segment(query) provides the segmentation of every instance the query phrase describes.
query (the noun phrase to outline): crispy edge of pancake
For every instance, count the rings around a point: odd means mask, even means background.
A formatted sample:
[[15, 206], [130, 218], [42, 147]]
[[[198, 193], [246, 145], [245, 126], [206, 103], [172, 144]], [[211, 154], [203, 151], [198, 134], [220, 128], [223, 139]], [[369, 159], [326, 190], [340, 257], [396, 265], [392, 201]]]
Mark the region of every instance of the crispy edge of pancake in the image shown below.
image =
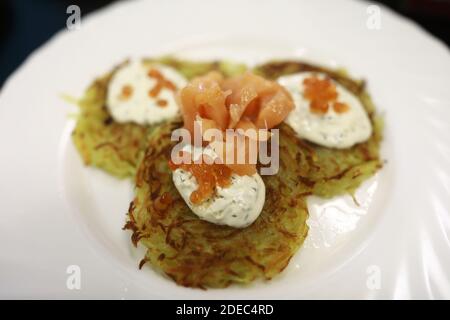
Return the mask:
[[[148, 126], [144, 126], [132, 123], [117, 123], [111, 116], [106, 106], [106, 99], [109, 81], [116, 70], [128, 62], [124, 61], [110, 72], [94, 81], [88, 88], [78, 104], [80, 112], [77, 117], [76, 127], [72, 133], [73, 141], [85, 164], [99, 168], [119, 178], [124, 178], [134, 176], [138, 165], [143, 157], [149, 135], [157, 124]], [[160, 63], [173, 67], [188, 79], [198, 76], [213, 70], [217, 70], [228, 76], [244, 72], [246, 69], [244, 65], [230, 62], [194, 62], [176, 59], [169, 56], [152, 59], [143, 59], [144, 63]]]
[[306, 237], [308, 231], [306, 197], [310, 193], [300, 179], [300, 168], [291, 164], [295, 161], [290, 149], [297, 139], [287, 131], [288, 127], [282, 125], [280, 137], [280, 172], [272, 176], [262, 176], [266, 186], [266, 199], [262, 213], [256, 221], [249, 227], [242, 229], [216, 225], [202, 220], [193, 214], [179, 194], [172, 181], [172, 174], [168, 166], [171, 150], [176, 142], [169, 141], [172, 130], [182, 126], [181, 119], [163, 124], [152, 132], [147, 150], [136, 176], [136, 196], [129, 209], [127, 222], [124, 228], [132, 231], [131, 240], [136, 247], [140, 243], [147, 248], [147, 252], [140, 264], [140, 268], [147, 262], [182, 286], [201, 288], [213, 287], [218, 288], [225, 287], [233, 283], [247, 284], [258, 278], [269, 279], [283, 271]]

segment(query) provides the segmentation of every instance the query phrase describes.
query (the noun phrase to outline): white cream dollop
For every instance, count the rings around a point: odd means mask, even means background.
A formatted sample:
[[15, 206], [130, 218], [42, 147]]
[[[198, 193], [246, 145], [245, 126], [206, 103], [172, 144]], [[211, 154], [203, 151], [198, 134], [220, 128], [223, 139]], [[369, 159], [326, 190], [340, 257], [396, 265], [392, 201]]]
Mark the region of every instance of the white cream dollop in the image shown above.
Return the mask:
[[331, 79], [336, 87], [338, 95], [337, 101], [349, 105], [349, 110], [342, 113], [336, 113], [331, 106], [324, 115], [310, 112], [310, 101], [304, 97], [304, 87], [303, 80], [312, 76], [317, 76], [320, 80], [327, 76], [322, 73], [302, 72], [294, 74], [280, 77], [277, 81], [290, 92], [295, 104], [295, 108], [285, 120], [295, 131], [299, 137], [326, 147], [342, 149], [350, 147], [358, 143], [363, 142], [370, 138], [372, 131], [372, 127], [367, 114], [358, 98], [340, 84]]
[[[107, 95], [107, 107], [114, 120], [121, 123], [128, 122], [133, 122], [143, 125], [156, 123], [172, 117], [176, 115], [178, 111], [178, 107], [175, 98], [175, 91], [163, 86], [158, 95], [155, 97], [150, 96], [150, 91], [154, 88], [158, 81], [153, 77], [149, 76], [149, 71], [153, 69], [159, 72], [165, 79], [169, 81], [179, 89], [186, 85], [187, 81], [181, 74], [171, 67], [160, 64], [152, 63], [145, 63], [139, 60], [125, 64], [115, 71], [109, 83]], [[129, 94], [125, 97], [122, 92], [126, 86], [130, 90]]]
[[[189, 172], [179, 168], [173, 172], [173, 182], [182, 197], [189, 207], [199, 218], [215, 224], [231, 226], [237, 228], [243, 228], [248, 226], [254, 222], [260, 214], [263, 208], [265, 199], [265, 186], [263, 181], [258, 173], [251, 176], [232, 174], [231, 179], [231, 186], [224, 188], [216, 186], [216, 192], [214, 197], [198, 205], [194, 204], [190, 201], [190, 194], [198, 188], [198, 184], [195, 177]], [[212, 155], [211, 151], [205, 150], [204, 154]], [[195, 148], [190, 145], [189, 148]], [[197, 154], [201, 154], [202, 150]]]

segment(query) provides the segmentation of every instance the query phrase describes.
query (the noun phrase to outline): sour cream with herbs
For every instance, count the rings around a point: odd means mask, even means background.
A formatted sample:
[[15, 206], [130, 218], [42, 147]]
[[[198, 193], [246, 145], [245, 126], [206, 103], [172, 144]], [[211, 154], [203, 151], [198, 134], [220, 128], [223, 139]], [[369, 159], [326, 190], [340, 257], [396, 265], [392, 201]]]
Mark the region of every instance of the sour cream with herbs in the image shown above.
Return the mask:
[[108, 87], [107, 98], [107, 107], [113, 119], [119, 123], [132, 122], [142, 125], [153, 124], [172, 117], [176, 115], [178, 111], [178, 107], [175, 98], [176, 91], [186, 85], [187, 81], [181, 74], [171, 67], [159, 64], [151, 64], [140, 61], [133, 61], [122, 66], [114, 72]]
[[326, 113], [322, 114], [311, 112], [310, 105], [310, 100], [305, 98], [304, 92], [305, 90], [304, 80], [315, 76], [322, 79], [326, 78], [326, 74], [307, 72], [303, 72], [281, 77], [277, 81], [290, 92], [295, 104], [295, 108], [285, 120], [295, 131], [299, 137], [310, 141], [322, 146], [339, 149], [348, 148], [358, 143], [363, 142], [369, 139], [372, 133], [372, 127], [368, 116], [363, 106], [358, 98], [343, 86], [331, 79], [336, 88], [338, 96], [337, 101], [348, 106], [348, 110], [344, 112], [338, 113], [331, 106]]
[[[243, 175], [231, 174], [231, 185], [225, 188], [217, 186], [215, 196], [199, 204], [193, 204], [190, 199], [191, 193], [199, 188], [195, 177], [188, 171], [178, 168], [173, 173], [173, 181], [175, 186], [186, 203], [189, 207], [199, 218], [215, 224], [231, 226], [237, 228], [244, 228], [252, 224], [259, 216], [263, 208], [265, 200], [265, 186], [262, 179], [258, 173], [251, 176]], [[204, 152], [210, 156], [212, 152]], [[201, 152], [196, 151], [201, 155]]]

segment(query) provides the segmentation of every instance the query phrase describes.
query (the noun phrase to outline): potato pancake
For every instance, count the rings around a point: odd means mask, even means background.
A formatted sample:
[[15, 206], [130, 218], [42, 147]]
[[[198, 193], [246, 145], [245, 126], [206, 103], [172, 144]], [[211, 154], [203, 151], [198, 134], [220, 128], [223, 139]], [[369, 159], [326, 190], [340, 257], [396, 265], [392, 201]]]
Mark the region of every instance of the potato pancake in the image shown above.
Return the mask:
[[302, 244], [307, 234], [308, 228], [306, 224], [307, 214], [305, 193], [308, 187], [301, 182], [301, 167], [291, 165], [297, 161], [287, 147], [294, 143], [296, 138], [284, 130], [288, 126], [282, 126], [280, 136], [280, 170], [277, 175], [263, 177], [266, 188], [266, 199], [262, 213], [256, 221], [247, 228], [241, 229], [217, 225], [201, 220], [193, 214], [179, 194], [172, 181], [172, 173], [168, 166], [171, 150], [176, 143], [170, 140], [171, 131], [182, 126], [182, 121], [178, 120], [163, 124], [154, 130], [150, 135], [149, 146], [136, 175], [136, 196], [130, 207], [126, 229], [132, 230], [132, 240], [135, 245], [139, 242], [148, 249], [141, 266], [148, 261], [180, 285], [191, 287], [225, 287], [233, 283], [248, 283], [257, 278], [270, 279], [284, 269], [292, 256]]
[[[294, 61], [282, 61], [278, 62], [271, 62], [255, 67], [254, 72], [274, 81], [279, 77], [300, 72], [320, 72], [326, 74], [350, 91], [359, 99], [368, 115], [373, 129], [372, 134], [368, 141], [357, 144], [350, 148], [342, 149], [334, 149], [325, 147], [297, 138], [297, 142], [291, 146], [291, 152], [296, 153], [296, 162], [302, 169], [302, 180], [309, 188], [313, 194], [323, 197], [331, 197], [345, 193], [353, 193], [360, 184], [382, 167], [379, 150], [382, 137], [383, 122], [381, 117], [376, 114], [375, 106], [365, 89], [365, 81], [356, 81], [349, 77], [344, 70], [335, 71], [305, 63]], [[295, 135], [294, 130], [286, 125], [286, 130], [291, 135]]]
[[136, 246], [140, 243], [148, 249], [139, 267], [149, 263], [182, 286], [201, 288], [213, 287], [219, 288], [234, 284], [247, 284], [256, 279], [271, 279], [284, 269], [303, 242], [308, 232], [306, 221], [308, 217], [306, 200], [309, 195], [328, 197], [354, 192], [363, 181], [373, 175], [383, 165], [378, 155], [382, 134], [382, 121], [375, 113], [375, 109], [364, 88], [364, 83], [353, 80], [341, 72], [336, 72], [297, 62], [268, 63], [258, 67], [254, 71], [270, 79], [275, 79], [280, 76], [305, 70], [325, 72], [352, 92], [361, 100], [373, 126], [373, 133], [369, 140], [347, 149], [333, 149], [322, 147], [298, 138], [292, 128], [284, 123], [279, 126], [280, 131], [279, 142], [280, 168], [276, 175], [263, 177], [266, 188], [266, 199], [262, 213], [254, 223], [247, 228], [239, 229], [217, 225], [201, 220], [189, 209], [172, 182], [172, 173], [168, 166], [171, 150], [176, 143], [170, 140], [171, 131], [184, 125], [179, 118], [154, 128], [149, 137], [148, 147], [136, 175], [136, 196], [129, 209], [127, 222], [124, 228], [132, 231], [132, 242]]
[[[100, 168], [113, 175], [120, 178], [130, 177], [134, 175], [137, 167], [141, 160], [147, 145], [147, 138], [153, 129], [155, 125], [144, 126], [133, 123], [118, 123], [111, 116], [106, 105], [106, 98], [109, 83], [113, 74], [121, 66], [119, 66], [106, 75], [95, 80], [86, 91], [83, 98], [79, 102], [80, 112], [78, 116], [76, 126], [73, 132], [73, 140], [85, 164]], [[168, 57], [157, 59], [145, 59], [146, 64], [155, 62], [173, 67], [188, 79], [215, 70], [219, 71], [228, 76], [244, 72], [246, 68], [242, 65], [228, 62], [208, 62], [202, 63], [179, 60]]]

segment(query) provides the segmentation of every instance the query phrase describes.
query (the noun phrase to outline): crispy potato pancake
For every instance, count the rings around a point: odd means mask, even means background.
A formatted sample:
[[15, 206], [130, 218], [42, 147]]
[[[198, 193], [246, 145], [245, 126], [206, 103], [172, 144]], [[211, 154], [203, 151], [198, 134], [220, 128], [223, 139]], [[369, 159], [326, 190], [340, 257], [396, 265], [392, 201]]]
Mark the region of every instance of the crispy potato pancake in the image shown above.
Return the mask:
[[124, 228], [132, 231], [132, 241], [134, 245], [141, 244], [147, 248], [147, 252], [139, 267], [148, 262], [182, 286], [203, 288], [210, 287], [225, 287], [233, 283], [246, 284], [258, 278], [270, 279], [282, 271], [303, 242], [308, 232], [306, 221], [308, 217], [306, 197], [313, 194], [326, 197], [353, 192], [363, 181], [373, 175], [383, 165], [378, 155], [382, 134], [382, 121], [375, 113], [375, 109], [364, 88], [364, 83], [355, 81], [342, 72], [336, 72], [297, 62], [275, 62], [256, 67], [255, 71], [268, 78], [275, 79], [280, 76], [301, 71], [318, 71], [327, 73], [333, 78], [359, 97], [369, 115], [373, 128], [373, 134], [368, 141], [343, 150], [321, 147], [298, 138], [292, 128], [285, 124], [280, 125], [280, 168], [277, 175], [262, 177], [266, 186], [266, 201], [260, 217], [250, 226], [244, 229], [238, 229], [213, 224], [201, 220], [193, 214], [179, 194], [172, 181], [172, 175], [168, 165], [171, 149], [175, 143], [170, 141], [171, 131], [182, 126], [181, 118], [162, 124], [152, 131], [146, 153], [136, 175], [136, 196], [129, 209], [127, 222]]
[[[110, 80], [117, 67], [111, 72], [106, 75], [95, 80], [86, 91], [84, 96], [79, 102], [80, 112], [77, 119], [76, 127], [73, 133], [73, 140], [85, 164], [100, 168], [117, 177], [122, 178], [133, 176], [147, 146], [147, 138], [154, 126], [143, 126], [132, 123], [116, 123], [109, 113], [106, 103], [107, 88]], [[148, 63], [156, 62], [168, 65], [176, 69], [188, 79], [215, 70], [219, 71], [228, 76], [244, 72], [246, 68], [242, 65], [228, 62], [210, 62], [202, 63], [185, 61], [167, 57], [157, 59], [144, 59]]]
[[[295, 73], [308, 71], [325, 73], [358, 97], [366, 111], [372, 124], [373, 132], [369, 140], [346, 149], [335, 149], [323, 147], [298, 138], [296, 144], [290, 146], [292, 153], [296, 153], [296, 162], [302, 169], [302, 182], [309, 186], [310, 193], [323, 197], [331, 197], [345, 193], [353, 193], [363, 181], [371, 176], [382, 167], [379, 151], [382, 138], [383, 121], [376, 113], [375, 107], [365, 89], [365, 82], [351, 79], [344, 70], [334, 71], [313, 65], [295, 61], [281, 61], [279, 62], [271, 62], [255, 67], [254, 72], [270, 79], [276, 79], [281, 76]], [[296, 134], [287, 124], [285, 131], [292, 135]]]
[[175, 143], [170, 140], [171, 130], [182, 127], [181, 119], [160, 125], [151, 134], [148, 148], [136, 175], [136, 196], [130, 207], [126, 229], [132, 230], [132, 240], [135, 245], [139, 242], [148, 249], [141, 266], [148, 261], [167, 275], [180, 285], [191, 287], [225, 287], [233, 283], [248, 283], [257, 278], [270, 279], [284, 269], [292, 256], [302, 244], [307, 234], [308, 228], [305, 222], [308, 216], [305, 195], [308, 187], [302, 183], [300, 167], [291, 165], [297, 160], [288, 149], [291, 144], [295, 143], [296, 138], [289, 133], [287, 126], [282, 126], [280, 136], [280, 158], [282, 159], [279, 174], [271, 176], [262, 176], [266, 186], [266, 200], [260, 217], [249, 227], [242, 229], [216, 225], [202, 220], [193, 214], [179, 194], [172, 181], [172, 174], [168, 166], [171, 150]]

